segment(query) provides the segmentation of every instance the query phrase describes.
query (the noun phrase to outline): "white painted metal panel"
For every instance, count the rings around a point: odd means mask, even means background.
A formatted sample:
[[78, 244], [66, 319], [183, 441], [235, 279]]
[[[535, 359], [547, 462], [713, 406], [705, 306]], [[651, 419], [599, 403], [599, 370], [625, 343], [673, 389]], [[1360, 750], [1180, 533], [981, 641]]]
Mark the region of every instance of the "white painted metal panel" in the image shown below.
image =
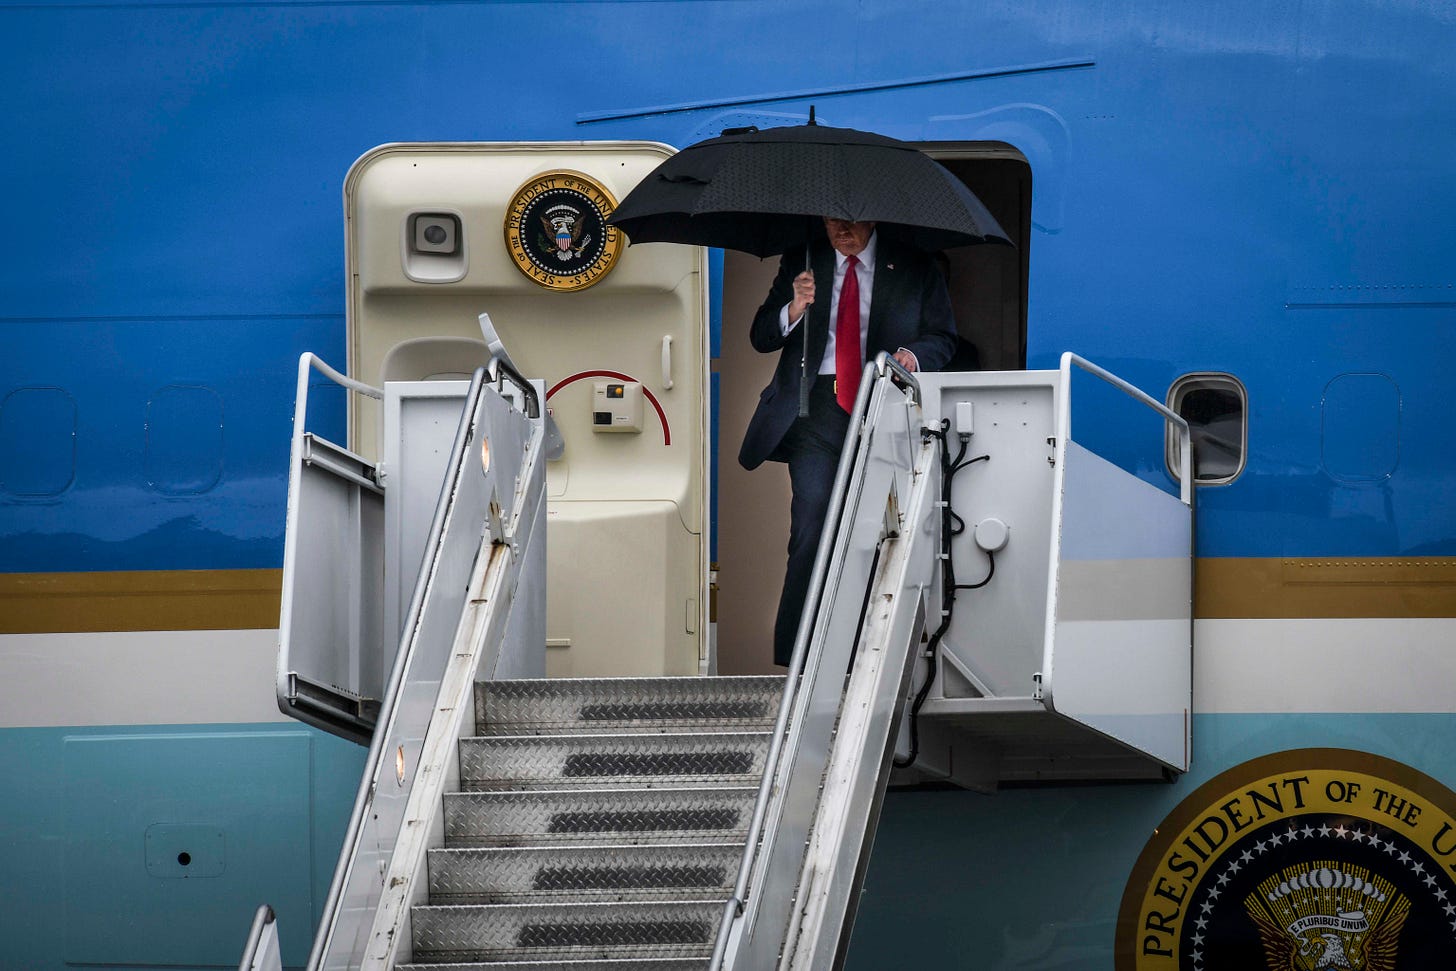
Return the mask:
[[1182, 501], [1137, 478], [1071, 441], [1067, 443], [1059, 467], [1060, 513], [1043, 682], [1046, 702], [1052, 710], [1131, 746], [1180, 771], [1187, 769], [1192, 677], [1192, 511]]
[[384, 495], [374, 482], [374, 467], [360, 458], [316, 436], [304, 435], [290, 477], [290, 521], [286, 536], [280, 638], [278, 698], [283, 711], [324, 730], [361, 742], [368, 740], [383, 691], [386, 668], [382, 619]]
[[275, 694], [281, 711], [331, 733], [362, 743], [370, 739], [388, 671], [384, 648], [394, 640], [383, 633], [382, 618], [384, 493], [372, 462], [308, 432], [308, 385], [313, 369], [354, 393], [377, 399], [382, 392], [341, 374], [307, 351], [299, 358], [292, 434]]
[[[970, 431], [965, 460], [988, 458], [959, 472], [947, 499], [965, 528], [949, 545], [959, 590], [951, 625], [940, 644], [936, 678], [920, 714], [919, 778], [945, 778], [971, 787], [994, 787], [998, 782], [1145, 778], [1167, 769], [1187, 770], [1191, 705], [1192, 491], [1172, 496], [1073, 440], [1072, 373], [1086, 372], [1106, 384], [1105, 392], [1131, 400], [1131, 414], [1145, 407], [1152, 420], [1140, 427], [1157, 433], [1137, 449], [1161, 451], [1165, 421], [1186, 442], [1186, 424], [1153, 398], [1101, 368], [1068, 354], [1057, 371], [928, 374], [921, 377], [930, 421], [949, 420], [951, 437]], [[992, 555], [978, 541], [977, 526], [993, 519], [1005, 524], [1010, 539]]]
[[[990, 456], [956, 474], [948, 501], [967, 527], [949, 545], [957, 583], [977, 583], [990, 573], [992, 559], [975, 541], [975, 526], [993, 517], [1008, 525], [1009, 538], [1005, 547], [994, 554], [994, 578], [984, 587], [959, 591], [953, 621], [939, 646], [951, 675], [942, 678], [942, 697], [1032, 697], [1035, 691], [1034, 674], [1042, 669], [1046, 601], [1051, 572], [1046, 561], [1052, 538], [1052, 509], [1055, 478], [1050, 441], [1056, 434], [1057, 371], [933, 373], [920, 376], [927, 398], [927, 417], [934, 424], [945, 418], [955, 422], [958, 406], [969, 405], [974, 416], [974, 432], [967, 444], [966, 458]], [[947, 446], [953, 458], [959, 446], [954, 425]]]
[[387, 494], [384, 525], [385, 547], [390, 552], [385, 564], [383, 622], [391, 644], [397, 644], [406, 611], [417, 580], [430, 527], [437, 506], [469, 383], [464, 381], [390, 381], [384, 386], [384, 435], [382, 446]]

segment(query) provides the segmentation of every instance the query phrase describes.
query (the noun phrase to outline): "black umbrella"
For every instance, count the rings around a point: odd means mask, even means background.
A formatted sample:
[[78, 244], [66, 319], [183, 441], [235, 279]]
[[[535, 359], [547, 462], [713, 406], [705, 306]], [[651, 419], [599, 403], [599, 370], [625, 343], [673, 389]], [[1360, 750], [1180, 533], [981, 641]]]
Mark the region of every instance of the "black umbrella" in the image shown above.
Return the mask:
[[[607, 221], [625, 232], [633, 243], [670, 242], [735, 249], [765, 258], [825, 234], [820, 216], [877, 223], [880, 230], [929, 251], [980, 243], [1010, 243], [1010, 239], [979, 199], [950, 171], [912, 145], [876, 133], [816, 125], [811, 111], [808, 125], [735, 132], [695, 143], [663, 162], [627, 195]], [[808, 414], [808, 356], [801, 359], [799, 414]]]
[[977, 197], [950, 171], [910, 144], [875, 133], [813, 124], [729, 133], [690, 145], [657, 167], [622, 201], [608, 221], [624, 231], [632, 242], [674, 242], [736, 249], [761, 257], [772, 256], [824, 233], [818, 216], [879, 223], [886, 233], [898, 236], [927, 251], [986, 242], [1010, 244], [1008, 236]]

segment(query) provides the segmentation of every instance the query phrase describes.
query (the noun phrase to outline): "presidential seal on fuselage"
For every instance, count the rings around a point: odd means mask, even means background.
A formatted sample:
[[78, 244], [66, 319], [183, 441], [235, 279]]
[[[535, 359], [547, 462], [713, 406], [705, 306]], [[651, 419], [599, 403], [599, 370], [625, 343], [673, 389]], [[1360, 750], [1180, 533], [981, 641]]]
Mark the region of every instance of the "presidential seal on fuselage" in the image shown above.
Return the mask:
[[1276, 971], [1374, 971], [1445, 966], [1456, 943], [1456, 794], [1430, 777], [1397, 762], [1368, 753], [1334, 749], [1303, 749], [1274, 754], [1239, 765], [1206, 783], [1181, 802], [1156, 829], [1135, 866], [1123, 896], [1115, 947], [1117, 971], [1222, 971], [1229, 968]]
[[622, 247], [622, 236], [616, 228], [606, 225], [606, 219], [616, 208], [616, 201], [606, 189], [583, 173], [561, 170], [538, 175], [515, 191], [508, 205], [504, 227], [507, 252], [518, 269], [531, 280], [544, 288], [564, 292], [584, 289], [598, 283], [611, 271]]

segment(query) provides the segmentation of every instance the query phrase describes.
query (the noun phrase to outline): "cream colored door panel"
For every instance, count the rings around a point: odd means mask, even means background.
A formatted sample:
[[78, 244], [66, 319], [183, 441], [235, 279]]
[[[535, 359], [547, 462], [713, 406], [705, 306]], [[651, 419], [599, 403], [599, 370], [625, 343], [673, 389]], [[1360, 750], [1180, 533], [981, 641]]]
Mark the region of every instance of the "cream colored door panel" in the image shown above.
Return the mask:
[[[684, 612], [706, 602], [708, 420], [705, 250], [662, 244], [630, 246], [600, 221], [672, 149], [647, 142], [387, 144], [357, 161], [346, 180], [349, 373], [366, 381], [416, 380], [471, 371], [487, 359], [476, 318], [487, 312], [517, 369], [545, 382], [550, 408], [564, 441], [564, 454], [548, 470], [551, 664], [577, 675], [696, 673], [705, 623], [685, 624]], [[600, 579], [585, 566], [606, 567], [629, 562], [635, 583], [613, 602], [599, 605], [593, 637], [581, 641], [579, 601], [596, 597]], [[612, 434], [602, 434], [597, 385], [629, 385], [626, 395], [641, 397], [640, 430], [633, 410]], [[367, 403], [350, 413], [350, 445], [366, 457], [376, 454], [378, 416]], [[664, 366], [664, 345], [671, 347], [670, 369]], [[636, 505], [652, 512], [620, 513]]]
[[689, 601], [698, 604], [699, 538], [683, 530], [676, 507], [666, 502], [601, 502], [569, 501], [551, 503], [548, 509], [548, 576], [547, 639], [553, 646], [547, 653], [547, 676], [592, 677], [647, 674], [690, 675], [698, 673], [698, 634], [689, 631], [686, 613]]

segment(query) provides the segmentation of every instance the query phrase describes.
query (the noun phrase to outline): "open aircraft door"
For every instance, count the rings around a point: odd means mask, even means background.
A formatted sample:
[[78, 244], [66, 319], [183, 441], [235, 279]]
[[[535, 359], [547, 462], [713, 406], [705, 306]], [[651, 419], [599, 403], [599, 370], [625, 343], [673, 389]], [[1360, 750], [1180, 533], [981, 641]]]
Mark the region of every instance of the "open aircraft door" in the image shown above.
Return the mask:
[[[565, 447], [548, 468], [548, 587], [546, 669], [550, 676], [691, 675], [712, 668], [707, 632], [708, 508], [707, 283], [705, 250], [660, 244], [634, 246], [603, 221], [631, 188], [673, 150], [663, 145], [639, 142], [387, 144], [364, 155], [351, 169], [345, 185], [349, 376], [372, 386], [466, 377], [490, 357], [480, 324], [483, 313], [518, 371], [545, 382], [546, 404]], [[397, 473], [380, 441], [388, 412], [366, 396], [350, 396], [349, 451], [380, 463], [386, 486]]]

